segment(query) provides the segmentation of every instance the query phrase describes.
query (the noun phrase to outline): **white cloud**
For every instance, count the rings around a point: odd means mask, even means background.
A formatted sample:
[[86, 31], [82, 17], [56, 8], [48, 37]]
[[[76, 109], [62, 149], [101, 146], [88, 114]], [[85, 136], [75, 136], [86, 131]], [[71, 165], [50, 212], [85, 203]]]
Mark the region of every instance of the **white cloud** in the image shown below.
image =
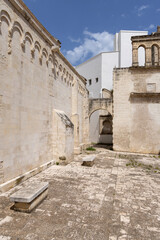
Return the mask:
[[157, 27], [153, 24], [150, 24], [148, 28], [150, 30], [155, 29]]
[[148, 7], [149, 9], [149, 5], [143, 5], [139, 7], [138, 10], [138, 16], [142, 16], [144, 12], [144, 9], [145, 11]]
[[71, 42], [76, 43], [80, 43], [81, 39], [80, 38], [76, 39], [73, 38], [69, 36], [68, 38]]
[[84, 38], [83, 43], [76, 47], [72, 50], [64, 51], [65, 53], [66, 58], [73, 64], [75, 64], [80, 61], [84, 61], [87, 57], [88, 56], [92, 57], [96, 55], [101, 52], [111, 51], [113, 48], [113, 41], [114, 35], [109, 33], [105, 31], [100, 33], [93, 33], [86, 30], [82, 33], [84, 34]]
[[[156, 29], [156, 25], [152, 24], [148, 25], [150, 26], [144, 28], [144, 30], [148, 30], [146, 31]], [[142, 27], [141, 26], [141, 28], [142, 28]]]

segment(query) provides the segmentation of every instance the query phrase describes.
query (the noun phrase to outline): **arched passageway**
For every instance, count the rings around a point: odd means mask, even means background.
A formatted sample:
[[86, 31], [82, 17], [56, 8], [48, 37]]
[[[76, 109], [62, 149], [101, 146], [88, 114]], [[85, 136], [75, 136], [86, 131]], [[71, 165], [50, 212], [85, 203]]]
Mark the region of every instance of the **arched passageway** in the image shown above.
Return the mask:
[[112, 143], [112, 100], [111, 98], [109, 99], [90, 99], [89, 102], [89, 106], [90, 126], [90, 141], [93, 143], [107, 144], [111, 145]]
[[113, 140], [112, 142], [112, 133], [113, 135], [112, 126], [112, 115], [109, 113], [105, 115], [100, 115], [99, 120], [100, 125], [99, 132], [99, 143], [104, 144], [110, 144], [108, 145], [112, 144]]
[[102, 110], [106, 110], [112, 114], [112, 99], [110, 98], [101, 98], [99, 99], [89, 99], [89, 118], [95, 111]]

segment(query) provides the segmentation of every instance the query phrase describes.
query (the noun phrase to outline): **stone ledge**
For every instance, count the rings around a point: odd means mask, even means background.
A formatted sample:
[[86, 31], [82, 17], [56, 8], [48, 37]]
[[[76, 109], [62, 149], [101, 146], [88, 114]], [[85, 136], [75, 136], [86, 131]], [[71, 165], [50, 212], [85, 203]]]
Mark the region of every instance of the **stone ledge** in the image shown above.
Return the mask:
[[151, 98], [160, 98], [160, 92], [140, 92], [142, 93], [135, 92], [131, 92], [130, 95], [131, 98], [138, 97], [143, 97], [141, 98], [145, 97], [146, 99], [146, 97]]
[[158, 73], [160, 70], [160, 66], [159, 65], [155, 66], [151, 65], [148, 66], [144, 65], [146, 66], [142, 66], [136, 65], [138, 66], [132, 66], [127, 69], [135, 71], [137, 70], [138, 72], [138, 70], [141, 71], [152, 71], [150, 70], [156, 71], [156, 69]]
[[13, 202], [29, 203], [31, 202], [38, 196], [47, 189], [49, 185], [48, 182], [40, 182], [36, 183], [32, 183], [34, 184], [31, 186], [25, 187], [27, 188], [22, 188], [22, 189], [16, 192], [10, 196], [10, 201]]

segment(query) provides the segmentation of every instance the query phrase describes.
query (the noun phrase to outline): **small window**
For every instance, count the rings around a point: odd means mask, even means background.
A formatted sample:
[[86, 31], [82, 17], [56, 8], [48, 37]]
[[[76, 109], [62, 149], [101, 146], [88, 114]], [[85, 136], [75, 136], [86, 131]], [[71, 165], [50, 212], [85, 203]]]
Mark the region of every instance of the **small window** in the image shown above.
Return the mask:
[[88, 81], [90, 86], [92, 84], [92, 80], [90, 79]]
[[96, 78], [96, 83], [98, 83], [98, 78]]

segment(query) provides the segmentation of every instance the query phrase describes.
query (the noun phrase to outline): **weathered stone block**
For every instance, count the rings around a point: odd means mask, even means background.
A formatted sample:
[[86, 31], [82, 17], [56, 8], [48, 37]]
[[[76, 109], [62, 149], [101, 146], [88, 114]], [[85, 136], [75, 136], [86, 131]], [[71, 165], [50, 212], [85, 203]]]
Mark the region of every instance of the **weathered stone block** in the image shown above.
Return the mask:
[[91, 155], [93, 156], [88, 156], [82, 159], [83, 163], [82, 162], [82, 166], [92, 167], [94, 165], [95, 155]]
[[36, 183], [31, 186], [24, 188], [18, 191], [12, 195], [10, 197], [10, 201], [15, 202], [14, 206], [12, 208], [16, 211], [25, 212], [29, 213], [30, 212], [41, 202], [47, 197], [48, 193], [48, 185], [50, 185], [46, 182], [42, 182], [44, 183]]

